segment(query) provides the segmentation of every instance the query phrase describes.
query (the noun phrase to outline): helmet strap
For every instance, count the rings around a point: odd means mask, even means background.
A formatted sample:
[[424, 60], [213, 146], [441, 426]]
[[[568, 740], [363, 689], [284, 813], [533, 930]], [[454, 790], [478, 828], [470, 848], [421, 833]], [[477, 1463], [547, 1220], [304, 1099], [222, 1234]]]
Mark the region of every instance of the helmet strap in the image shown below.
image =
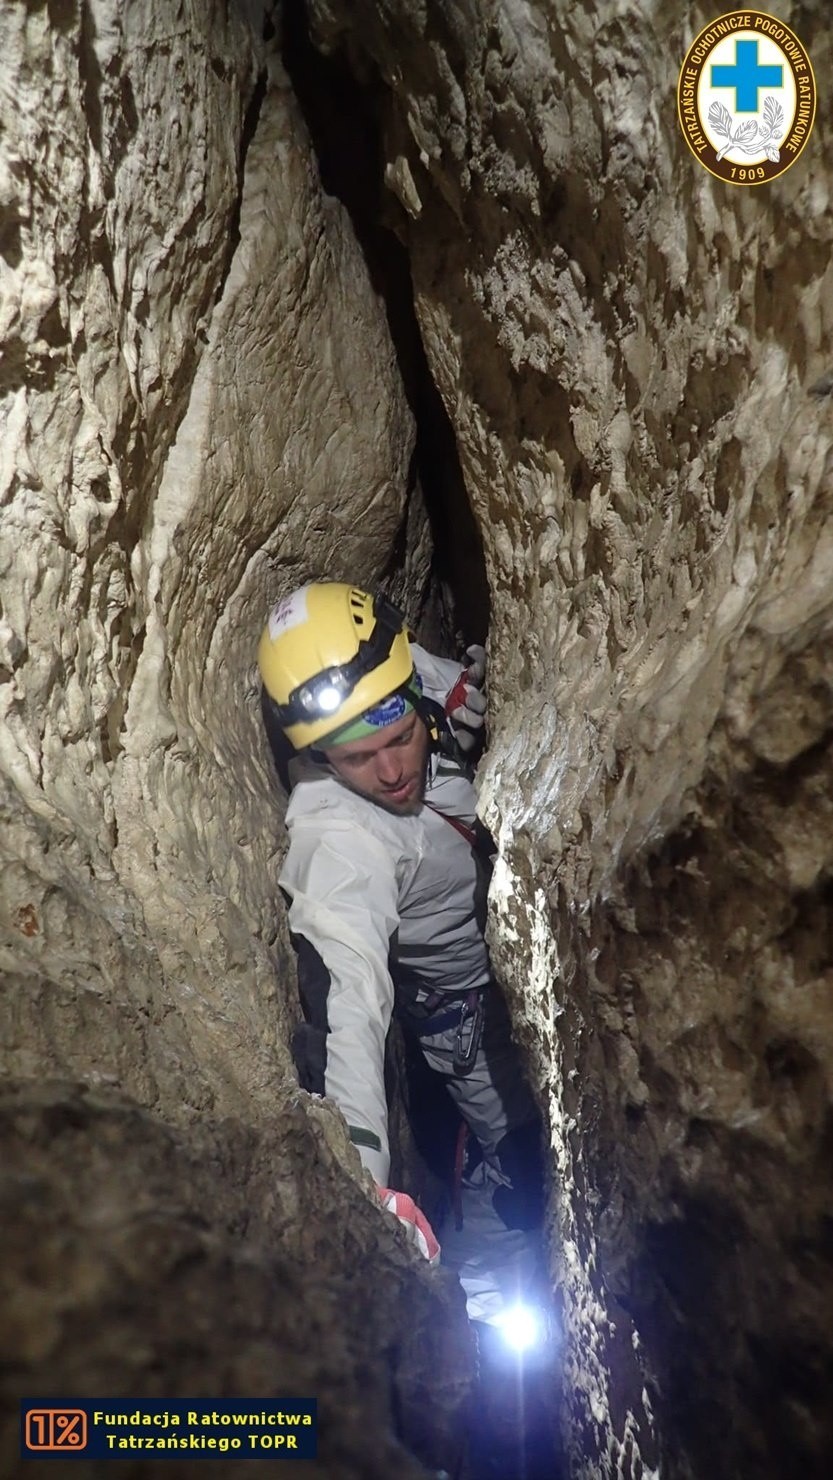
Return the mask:
[[442, 706], [422, 695], [414, 707], [426, 726], [432, 751], [457, 765], [470, 781], [474, 773], [474, 768], [459, 745], [455, 735]]

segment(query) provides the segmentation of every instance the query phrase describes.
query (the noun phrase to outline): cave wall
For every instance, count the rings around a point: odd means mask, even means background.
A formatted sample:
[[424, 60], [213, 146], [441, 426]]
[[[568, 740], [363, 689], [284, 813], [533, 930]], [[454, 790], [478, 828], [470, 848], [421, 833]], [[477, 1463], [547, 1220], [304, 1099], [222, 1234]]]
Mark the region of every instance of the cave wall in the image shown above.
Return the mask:
[[[491, 594], [491, 749], [481, 777], [482, 807], [500, 842], [492, 937], [552, 1125], [552, 1270], [564, 1297], [564, 1413], [577, 1475], [750, 1477], [826, 1473], [831, 1316], [830, 1077], [830, 320], [829, 110], [794, 170], [762, 192], [731, 191], [699, 170], [677, 130], [673, 95], [680, 58], [709, 13], [688, 3], [667, 17], [619, 0], [585, 6], [313, 0], [313, 35], [383, 101], [388, 220], [407, 247], [425, 350], [457, 438], [462, 470], [483, 539]], [[459, 1311], [367, 1202], [338, 1117], [297, 1090], [285, 1047], [292, 1016], [289, 958], [274, 900], [281, 823], [257, 715], [252, 651], [269, 600], [309, 574], [380, 576], [408, 518], [409, 575], [396, 594], [423, 589], [430, 552], [418, 504], [405, 499], [413, 431], [385, 321], [342, 207], [321, 192], [307, 136], [258, 4], [32, 0], [2, 11], [1, 625], [2, 955], [4, 1302], [13, 1356], [2, 1381], [4, 1402], [25, 1390], [308, 1392], [330, 1397], [325, 1474], [419, 1473], [392, 1437], [394, 1411], [411, 1448], [436, 1467], [448, 1459], [468, 1361]], [[782, 10], [808, 47], [824, 94], [831, 53], [819, 3]], [[3, 1436], [3, 1473], [14, 1467], [14, 1421]]]
[[[481, 777], [481, 805], [502, 849], [492, 900], [493, 940], [552, 1121], [553, 1269], [565, 1299], [564, 1408], [577, 1475], [753, 1477], [827, 1473], [832, 1442], [827, 1391], [833, 1324], [830, 1167], [833, 1016], [830, 1009], [831, 731], [831, 333], [833, 290], [829, 108], [823, 105], [801, 162], [765, 189], [733, 189], [710, 177], [689, 155], [676, 122], [675, 85], [685, 48], [713, 13], [691, 3], [665, 10], [614, 0], [581, 4], [311, 0], [312, 33], [322, 51], [339, 54], [381, 103], [389, 219], [407, 246], [426, 353], [456, 433], [464, 478], [483, 537], [491, 594], [491, 746]], [[823, 97], [833, 75], [824, 7], [810, 0], [779, 8], [809, 50]]]
[[[23, 1392], [318, 1394], [322, 1407], [322, 1472], [328, 1474], [423, 1473], [392, 1435], [433, 1464], [447, 1457], [471, 1362], [460, 1296], [403, 1247], [395, 1224], [371, 1208], [339, 1116], [299, 1091], [286, 1046], [294, 1015], [294, 973], [276, 890], [282, 815], [260, 722], [254, 649], [273, 599], [314, 574], [374, 581], [389, 562], [405, 510], [413, 429], [385, 317], [343, 207], [322, 192], [307, 133], [281, 65], [268, 7], [256, 4], [35, 0], [0, 13], [2, 127], [0, 660], [2, 1165], [4, 1330], [11, 1333], [1, 1392], [6, 1405]], [[423, 519], [419, 525], [409, 569], [416, 589], [430, 560]], [[11, 1475], [18, 1441], [12, 1413], [0, 1467]]]

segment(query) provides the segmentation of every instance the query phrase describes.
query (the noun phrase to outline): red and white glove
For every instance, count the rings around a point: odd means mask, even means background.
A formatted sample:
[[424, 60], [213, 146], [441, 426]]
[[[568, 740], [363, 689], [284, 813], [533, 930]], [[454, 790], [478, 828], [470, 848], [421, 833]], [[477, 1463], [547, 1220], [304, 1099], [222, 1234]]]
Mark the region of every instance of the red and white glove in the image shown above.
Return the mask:
[[465, 649], [469, 662], [446, 697], [445, 712], [452, 725], [458, 745], [464, 751], [474, 750], [482, 737], [487, 705], [486, 696], [482, 691], [485, 680], [486, 656], [484, 647], [474, 644]]
[[426, 1217], [408, 1194], [377, 1186], [376, 1190], [383, 1207], [393, 1213], [406, 1231], [410, 1240], [420, 1251], [432, 1267], [438, 1264], [440, 1256], [440, 1246]]

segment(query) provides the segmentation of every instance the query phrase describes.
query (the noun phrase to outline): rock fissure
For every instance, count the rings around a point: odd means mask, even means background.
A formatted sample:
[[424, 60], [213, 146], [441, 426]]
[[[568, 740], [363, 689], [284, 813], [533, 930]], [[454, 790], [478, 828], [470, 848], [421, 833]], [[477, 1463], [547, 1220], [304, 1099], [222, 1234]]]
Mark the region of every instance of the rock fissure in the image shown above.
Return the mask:
[[[422, 1269], [367, 1198], [340, 1116], [299, 1089], [287, 1047], [297, 1018], [291, 950], [275, 884], [285, 842], [252, 661], [258, 633], [273, 598], [319, 575], [385, 585], [432, 644], [490, 636], [490, 746], [479, 775], [481, 809], [499, 844], [490, 939], [551, 1126], [550, 1265], [564, 1329], [562, 1417], [571, 1474], [624, 1480], [773, 1480], [827, 1475], [832, 1438], [826, 1393], [833, 1319], [831, 1147], [831, 483], [830, 344], [833, 315], [828, 115], [788, 174], [755, 191], [724, 186], [689, 157], [672, 108], [677, 67], [702, 17], [617, 4], [309, 0], [307, 5], [215, 0], [171, 14], [164, 0], [49, 2], [0, 12], [0, 425], [0, 768], [3, 1301], [9, 1358], [2, 1381], [4, 1474], [17, 1468], [16, 1398], [24, 1391], [274, 1395], [279, 1382], [320, 1397], [322, 1475], [455, 1473], [472, 1357], [458, 1290]], [[793, 16], [820, 80], [831, 72], [831, 43], [818, 0]]]

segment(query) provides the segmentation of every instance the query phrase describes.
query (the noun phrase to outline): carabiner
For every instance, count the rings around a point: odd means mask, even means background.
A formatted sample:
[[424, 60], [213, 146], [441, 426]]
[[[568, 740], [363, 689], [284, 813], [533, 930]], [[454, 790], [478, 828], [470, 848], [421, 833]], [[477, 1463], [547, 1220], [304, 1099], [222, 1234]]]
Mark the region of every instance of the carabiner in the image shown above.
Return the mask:
[[470, 1073], [477, 1057], [482, 1036], [484, 1020], [484, 1004], [482, 991], [474, 988], [464, 999], [455, 1039], [453, 1065], [455, 1074], [464, 1077]]

